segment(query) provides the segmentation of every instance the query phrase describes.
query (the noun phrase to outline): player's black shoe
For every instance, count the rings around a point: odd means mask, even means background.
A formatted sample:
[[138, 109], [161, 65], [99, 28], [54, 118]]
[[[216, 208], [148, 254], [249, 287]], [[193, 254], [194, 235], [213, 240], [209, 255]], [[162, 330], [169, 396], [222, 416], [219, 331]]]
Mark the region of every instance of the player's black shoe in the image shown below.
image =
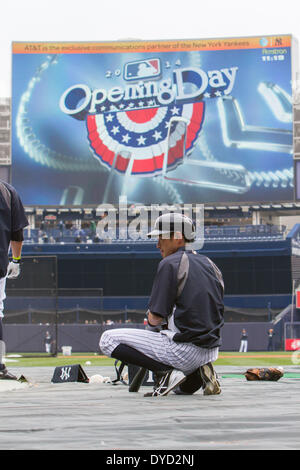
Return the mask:
[[203, 392], [204, 395], [216, 395], [221, 393], [221, 389], [219, 381], [216, 373], [211, 362], [210, 364], [210, 362], [200, 367], [200, 373], [204, 384], [203, 387], [204, 391]]
[[18, 380], [16, 376], [15, 376], [9, 372], [8, 371], [5, 367], [4, 369], [0, 370], [0, 380]]
[[200, 367], [199, 367], [192, 373], [186, 376], [186, 380], [183, 382], [173, 390], [173, 394], [174, 393], [178, 395], [192, 395], [203, 387], [205, 387], [205, 383], [203, 381], [201, 376]]

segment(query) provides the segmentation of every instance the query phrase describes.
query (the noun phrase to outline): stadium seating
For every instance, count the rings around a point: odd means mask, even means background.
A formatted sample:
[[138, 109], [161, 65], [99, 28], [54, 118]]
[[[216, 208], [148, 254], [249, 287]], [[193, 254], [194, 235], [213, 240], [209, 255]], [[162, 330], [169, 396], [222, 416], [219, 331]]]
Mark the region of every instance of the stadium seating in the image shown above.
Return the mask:
[[[242, 242], [251, 241], [270, 241], [283, 240], [285, 236], [286, 226], [264, 225], [245, 225], [215, 226], [211, 225], [204, 228], [204, 238], [205, 242], [217, 242], [215, 241], [227, 242], [238, 241]], [[153, 243], [153, 240], [148, 240], [144, 237], [136, 240], [130, 239], [123, 240], [119, 238], [119, 233], [117, 229], [116, 234], [116, 239], [110, 240], [109, 238], [96, 240], [94, 234], [88, 230], [84, 231], [83, 235], [79, 237], [75, 230], [65, 229], [62, 233], [57, 227], [42, 231], [38, 229], [25, 230], [25, 238], [24, 243], [29, 244], [51, 243], [56, 244], [93, 243], [132, 243], [136, 244], [143, 243]]]

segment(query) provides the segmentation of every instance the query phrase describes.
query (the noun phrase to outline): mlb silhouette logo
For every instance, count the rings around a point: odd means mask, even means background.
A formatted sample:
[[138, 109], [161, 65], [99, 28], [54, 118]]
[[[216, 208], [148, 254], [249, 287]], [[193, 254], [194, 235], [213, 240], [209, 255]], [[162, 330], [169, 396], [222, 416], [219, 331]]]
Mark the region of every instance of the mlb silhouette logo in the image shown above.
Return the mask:
[[124, 79], [128, 81], [133, 80], [137, 80], [151, 78], [156, 78], [160, 77], [161, 72], [161, 68], [160, 59], [155, 58], [153, 59], [149, 59], [132, 62], [125, 64], [124, 69]]

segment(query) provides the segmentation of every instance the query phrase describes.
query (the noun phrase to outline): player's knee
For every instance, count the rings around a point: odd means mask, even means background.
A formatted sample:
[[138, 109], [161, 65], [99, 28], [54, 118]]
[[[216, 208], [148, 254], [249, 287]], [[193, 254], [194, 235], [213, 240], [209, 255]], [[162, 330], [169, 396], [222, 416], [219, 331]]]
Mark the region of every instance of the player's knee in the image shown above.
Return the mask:
[[109, 330], [106, 331], [102, 333], [104, 334], [101, 335], [99, 345], [100, 349], [105, 355], [110, 356], [111, 352], [111, 348], [108, 346], [111, 344]]

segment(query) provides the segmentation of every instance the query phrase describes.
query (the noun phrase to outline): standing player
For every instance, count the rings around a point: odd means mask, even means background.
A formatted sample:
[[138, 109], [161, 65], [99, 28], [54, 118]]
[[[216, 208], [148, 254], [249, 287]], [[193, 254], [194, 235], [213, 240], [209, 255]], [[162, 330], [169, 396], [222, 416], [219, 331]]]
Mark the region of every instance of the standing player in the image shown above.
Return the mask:
[[274, 351], [274, 338], [275, 334], [273, 329], [269, 329], [268, 332], [268, 343], [267, 350], [270, 351]]
[[244, 329], [243, 329], [241, 334], [240, 347], [239, 352], [247, 352], [248, 348], [248, 335], [246, 330]]
[[217, 359], [219, 347], [221, 345], [220, 334], [224, 321], [223, 317], [224, 311], [223, 297], [224, 287], [222, 276], [219, 270], [210, 259], [186, 248], [186, 243], [195, 239], [195, 228], [192, 220], [182, 214], [170, 213], [161, 216], [156, 220], [154, 230], [147, 235], [159, 237], [157, 246], [160, 250], [162, 257], [154, 282], [148, 307], [148, 326], [147, 330], [137, 329], [115, 329], [105, 331], [100, 340], [100, 348], [103, 353], [127, 363], [139, 366], [153, 371], [156, 379], [155, 389], [151, 396], [167, 395], [171, 391], [190, 394], [203, 387], [205, 395], [219, 394], [221, 390], [212, 363]]
[[[13, 279], [17, 278], [20, 273], [20, 263], [23, 240], [23, 228], [28, 225], [28, 221], [26, 217], [23, 205], [19, 196], [15, 189], [9, 184], [0, 181], [0, 266], [0, 341], [3, 341], [3, 333], [2, 322], [4, 305], [4, 301], [6, 297], [5, 291], [6, 283], [6, 278]], [[17, 380], [15, 376], [8, 372], [0, 357], [0, 379], [4, 379]], [[9, 248], [11, 248], [12, 257], [12, 261], [9, 262]]]
[[47, 354], [51, 354], [52, 342], [52, 338], [51, 334], [47, 330], [44, 341], [45, 345], [45, 350]]

